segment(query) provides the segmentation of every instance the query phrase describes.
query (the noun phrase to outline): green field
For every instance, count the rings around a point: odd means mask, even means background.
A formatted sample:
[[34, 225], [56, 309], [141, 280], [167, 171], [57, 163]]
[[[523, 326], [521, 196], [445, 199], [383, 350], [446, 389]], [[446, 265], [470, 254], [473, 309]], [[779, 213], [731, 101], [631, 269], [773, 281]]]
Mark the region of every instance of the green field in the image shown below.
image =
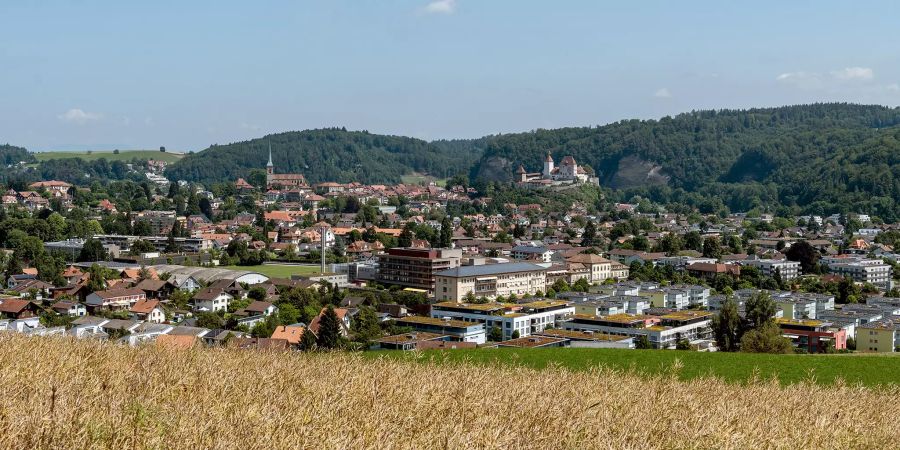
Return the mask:
[[410, 173], [412, 174], [401, 175], [401, 182], [405, 184], [422, 185], [426, 185], [433, 181], [439, 186], [445, 186], [448, 179], [440, 179], [427, 175], [416, 173]]
[[685, 380], [706, 376], [713, 376], [734, 383], [745, 383], [756, 377], [761, 380], [777, 379], [782, 384], [812, 380], [820, 384], [831, 384], [840, 379], [849, 384], [860, 383], [867, 386], [900, 384], [900, 356], [849, 354], [823, 355], [779, 355], [736, 353], [713, 353], [667, 350], [577, 349], [569, 348], [543, 349], [488, 349], [412, 352], [390, 351], [366, 352], [366, 356], [408, 359], [428, 363], [452, 364], [513, 365], [534, 368], [556, 366], [578, 371], [601, 367], [650, 375], [678, 372], [678, 377]]
[[310, 274], [319, 272], [319, 266], [277, 265], [271, 265], [241, 266], [223, 266], [223, 268], [258, 272], [271, 278], [289, 278], [293, 275], [298, 274]]
[[113, 151], [104, 150], [102, 151], [57, 151], [39, 152], [33, 153], [38, 161], [44, 161], [54, 159], [80, 158], [84, 160], [97, 160], [103, 158], [112, 161], [116, 160], [125, 161], [129, 161], [135, 158], [140, 159], [152, 159], [165, 161], [171, 163], [179, 160], [185, 155], [181, 153], [161, 152], [157, 150], [120, 150], [120, 154], [114, 154]]

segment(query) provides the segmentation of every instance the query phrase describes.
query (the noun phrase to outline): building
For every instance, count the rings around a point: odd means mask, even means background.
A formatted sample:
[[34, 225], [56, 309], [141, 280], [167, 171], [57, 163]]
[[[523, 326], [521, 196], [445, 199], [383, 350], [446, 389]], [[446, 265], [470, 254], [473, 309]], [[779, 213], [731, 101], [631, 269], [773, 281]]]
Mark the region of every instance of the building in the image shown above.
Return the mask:
[[540, 265], [522, 262], [509, 263], [463, 266], [435, 273], [435, 299], [442, 301], [455, 301], [460, 302], [470, 294], [478, 298], [494, 299], [500, 296], [507, 297], [512, 294], [517, 296], [534, 295], [539, 292], [544, 292], [546, 288], [546, 268]]
[[94, 292], [86, 296], [85, 302], [88, 308], [121, 309], [129, 308], [138, 302], [146, 300], [146, 295], [143, 290], [132, 288], [126, 289], [113, 289]]
[[229, 303], [233, 300], [233, 296], [221, 289], [207, 288], [198, 290], [193, 296], [194, 304], [194, 310], [199, 311], [214, 312], [222, 310], [227, 310]]
[[784, 337], [790, 339], [795, 348], [803, 350], [809, 353], [824, 353], [829, 346], [837, 350], [846, 349], [847, 331], [839, 327], [835, 327], [832, 323], [811, 319], [791, 319], [786, 317], [775, 320], [781, 330]]
[[590, 176], [585, 169], [577, 164], [573, 156], [569, 155], [565, 156], [558, 166], [555, 165], [552, 155], [548, 152], [543, 163], [543, 170], [539, 173], [528, 173], [522, 165], [517, 168], [515, 180], [521, 185], [528, 186], [547, 186], [555, 184], [576, 183], [589, 183], [599, 184], [599, 178]]
[[377, 282], [389, 285], [397, 285], [434, 292], [436, 280], [435, 273], [459, 267], [462, 256], [462, 250], [447, 249], [393, 248], [378, 256], [379, 262], [376, 277]]
[[309, 186], [303, 174], [277, 174], [275, 173], [271, 150], [271, 144], [269, 144], [269, 157], [266, 168], [267, 189], [278, 188], [308, 188]]
[[871, 353], [875, 352], [886, 353], [895, 352], [900, 346], [900, 339], [898, 339], [900, 331], [900, 320], [896, 319], [890, 319], [871, 322], [859, 326], [856, 335], [856, 342], [857, 350], [861, 352]]
[[494, 326], [501, 330], [504, 339], [511, 339], [515, 337], [524, 337], [542, 331], [549, 327], [556, 327], [558, 322], [574, 313], [574, 307], [567, 302], [550, 300], [544, 300], [520, 304], [493, 303], [475, 304], [457, 303], [452, 301], [436, 303], [432, 307], [431, 316], [434, 318], [456, 320], [483, 324], [488, 333]]
[[718, 263], [711, 264], [707, 263], [694, 263], [686, 267], [686, 270], [690, 275], [708, 280], [712, 280], [719, 276], [728, 276], [736, 278], [740, 277], [740, 266], [728, 264]]
[[846, 258], [840, 262], [833, 262], [828, 265], [830, 273], [839, 276], [850, 277], [854, 282], [871, 284], [882, 289], [890, 289], [892, 285], [892, 267], [879, 259], [856, 258], [852, 259]]
[[165, 314], [162, 308], [159, 300], [142, 300], [137, 302], [131, 307], [130, 312], [134, 319], [146, 321], [152, 323], [163, 323], [166, 319]]
[[[588, 281], [591, 283], [602, 283], [608, 279], [614, 278], [612, 271], [613, 262], [596, 254], [580, 254], [567, 258], [566, 261], [569, 265], [579, 264], [588, 269], [589, 276]], [[625, 278], [627, 278], [627, 273], [628, 269], [626, 266], [625, 271]]]
[[795, 261], [764, 259], [750, 259], [739, 262], [743, 266], [754, 267], [759, 270], [760, 274], [767, 277], [775, 277], [776, 273], [779, 274], [782, 280], [790, 280], [796, 278], [800, 275], [800, 263]]
[[660, 316], [621, 314], [602, 317], [582, 315], [576, 315], [561, 324], [565, 330], [584, 331], [636, 338], [646, 336], [653, 348], [662, 349], [675, 348], [679, 341], [684, 340], [693, 343], [710, 340], [712, 336], [711, 323], [713, 312], [688, 310], [674, 312]]
[[551, 262], [553, 251], [545, 247], [526, 245], [520, 245], [512, 248], [510, 251], [510, 255], [513, 259], [522, 260], [537, 261], [547, 263]]
[[379, 348], [387, 350], [402, 350], [407, 351], [417, 349], [422, 342], [438, 342], [449, 341], [449, 336], [434, 333], [413, 331], [414, 332], [388, 336], [382, 338], [378, 340]]
[[439, 335], [446, 336], [455, 341], [482, 344], [486, 343], [486, 333], [484, 324], [479, 322], [464, 321], [447, 318], [412, 316], [407, 316], [396, 320], [397, 325], [412, 328], [414, 331]]

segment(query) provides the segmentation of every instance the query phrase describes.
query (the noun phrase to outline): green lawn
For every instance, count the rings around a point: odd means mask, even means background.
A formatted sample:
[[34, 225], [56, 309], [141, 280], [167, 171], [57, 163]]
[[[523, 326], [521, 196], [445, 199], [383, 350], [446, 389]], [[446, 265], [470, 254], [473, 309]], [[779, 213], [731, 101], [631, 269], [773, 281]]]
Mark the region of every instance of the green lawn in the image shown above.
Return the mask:
[[416, 185], [427, 184], [433, 181], [439, 186], [445, 186], [448, 179], [440, 179], [427, 175], [416, 173], [410, 173], [412, 174], [401, 175], [401, 182], [405, 184], [412, 184]]
[[223, 268], [238, 270], [242, 270], [258, 272], [271, 278], [289, 278], [293, 275], [298, 274], [304, 274], [319, 273], [319, 266], [277, 265], [271, 265], [243, 266], [223, 266]]
[[119, 154], [115, 154], [111, 151], [103, 150], [105, 151], [59, 151], [39, 152], [33, 153], [38, 161], [44, 161], [54, 159], [80, 158], [84, 160], [96, 160], [102, 158], [112, 161], [116, 160], [129, 161], [135, 158], [142, 159], [153, 159], [165, 161], [171, 163], [180, 160], [184, 155], [181, 153], [161, 152], [157, 150], [121, 150]]
[[827, 355], [777, 355], [734, 353], [708, 353], [668, 350], [643, 350], [551, 348], [547, 349], [490, 349], [435, 351], [427, 351], [418, 356], [411, 352], [391, 351], [365, 352], [368, 357], [384, 357], [414, 360], [427, 363], [454, 364], [498, 364], [542, 368], [552, 365], [574, 370], [585, 370], [600, 366], [625, 371], [633, 371], [647, 375], [672, 373], [677, 359], [681, 367], [676, 370], [682, 380], [705, 376], [714, 376], [730, 382], [743, 383], [753, 378], [754, 374], [763, 380], [777, 379], [784, 384], [813, 379], [820, 384], [830, 384], [841, 378], [848, 384], [862, 383], [867, 386], [900, 384], [900, 356], [849, 354]]

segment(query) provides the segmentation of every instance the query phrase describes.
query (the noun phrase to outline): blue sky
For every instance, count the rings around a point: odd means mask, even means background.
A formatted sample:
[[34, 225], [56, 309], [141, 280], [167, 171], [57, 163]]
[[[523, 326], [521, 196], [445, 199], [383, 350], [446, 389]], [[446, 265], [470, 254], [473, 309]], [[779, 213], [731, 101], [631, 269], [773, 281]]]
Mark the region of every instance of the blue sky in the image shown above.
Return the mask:
[[770, 106], [828, 100], [900, 105], [900, 31], [898, 2], [777, 1], [751, 2], [451, 0], [391, 1], [65, 1], [43, 0], [39, 2], [0, 2], [0, 141], [35, 149], [169, 148], [189, 151], [281, 131], [336, 126], [431, 139], [461, 137], [575, 125], [597, 125], [628, 118], [653, 118], [694, 109]]

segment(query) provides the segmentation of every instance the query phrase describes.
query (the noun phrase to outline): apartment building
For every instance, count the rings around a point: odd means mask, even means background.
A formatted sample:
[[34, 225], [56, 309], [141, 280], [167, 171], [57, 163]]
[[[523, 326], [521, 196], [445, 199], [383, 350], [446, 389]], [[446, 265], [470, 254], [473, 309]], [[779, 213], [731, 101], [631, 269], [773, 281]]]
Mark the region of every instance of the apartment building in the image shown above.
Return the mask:
[[535, 294], [546, 290], [546, 268], [540, 265], [529, 263], [519, 262], [515, 263], [489, 264], [485, 265], [461, 266], [435, 273], [435, 298], [440, 301], [453, 301], [460, 302], [470, 293], [479, 298], [495, 299], [499, 296], [507, 297], [511, 294], [518, 296]]
[[378, 267], [376, 275], [376, 280], [381, 283], [389, 285], [396, 285], [424, 290], [430, 293], [435, 291], [435, 273], [459, 267], [462, 256], [462, 249], [404, 248], [393, 248], [378, 256]]
[[485, 324], [476, 322], [457, 320], [446, 318], [414, 316], [407, 316], [396, 320], [397, 325], [411, 328], [417, 332], [433, 333], [439, 335], [448, 336], [455, 341], [482, 344], [486, 342]]
[[839, 262], [833, 262], [828, 265], [830, 273], [841, 276], [850, 277], [854, 282], [863, 283], [869, 283], [883, 289], [890, 289], [892, 284], [891, 280], [892, 274], [892, 270], [890, 266], [879, 259], [856, 258], [856, 259], [845, 258]]
[[895, 352], [900, 344], [900, 319], [887, 319], [867, 323], [859, 326], [856, 335], [856, 343], [858, 352], [872, 353], [876, 352], [883, 353]]
[[796, 278], [800, 275], [800, 263], [796, 261], [764, 259], [748, 259], [738, 263], [743, 266], [753, 267], [757, 269], [761, 275], [774, 278], [777, 272], [783, 280], [790, 280]]
[[823, 353], [830, 346], [837, 350], [846, 349], [847, 330], [828, 322], [811, 319], [793, 319], [785, 317], [775, 320], [781, 331], [783, 336], [791, 340], [794, 347], [810, 353]]
[[558, 322], [565, 318], [574, 314], [575, 308], [567, 302], [550, 300], [542, 300], [519, 304], [495, 303], [477, 304], [456, 303], [452, 301], [436, 303], [432, 306], [431, 317], [441, 319], [483, 324], [488, 333], [494, 327], [501, 328], [504, 339], [511, 339], [516, 331], [519, 337], [524, 337], [542, 331], [549, 327], [557, 327]]
[[597, 316], [576, 315], [561, 324], [564, 330], [585, 331], [637, 338], [645, 335], [653, 348], [661, 349], [674, 348], [679, 340], [685, 340], [692, 342], [704, 341], [712, 339], [711, 321], [714, 313], [703, 311], [686, 310], [674, 312], [660, 316], [623, 314], [613, 315], [601, 317]]

